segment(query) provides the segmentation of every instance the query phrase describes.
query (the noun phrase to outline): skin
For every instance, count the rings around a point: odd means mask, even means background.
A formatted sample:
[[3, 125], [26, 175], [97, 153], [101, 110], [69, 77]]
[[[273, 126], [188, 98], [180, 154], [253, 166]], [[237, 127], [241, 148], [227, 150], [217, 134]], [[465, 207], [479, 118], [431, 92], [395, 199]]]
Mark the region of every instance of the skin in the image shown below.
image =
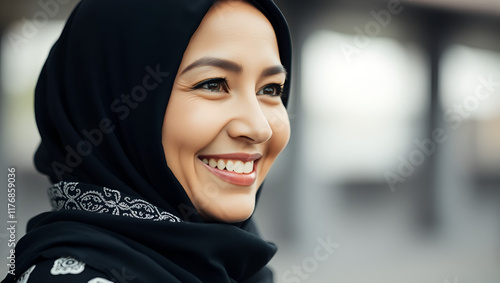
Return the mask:
[[[254, 211], [256, 193], [276, 158], [288, 142], [290, 135], [290, 127], [287, 112], [280, 98], [280, 86], [285, 82], [286, 74], [281, 64], [276, 37], [272, 26], [264, 15], [252, 5], [242, 1], [222, 1], [216, 3], [209, 11], [192, 37], [184, 55], [176, 77], [164, 119], [162, 138], [167, 164], [183, 187], [196, 209], [205, 220], [231, 223], [243, 221], [249, 218]], [[229, 153], [237, 153], [262, 154], [255, 167], [256, 177], [254, 184], [244, 186], [233, 184], [222, 179], [209, 170], [199, 157], [205, 155], [219, 155]], [[205, 61], [200, 65], [192, 65], [200, 59], [210, 57], [229, 61], [233, 64], [219, 64], [214, 60]], [[214, 77], [216, 81], [203, 82]]]

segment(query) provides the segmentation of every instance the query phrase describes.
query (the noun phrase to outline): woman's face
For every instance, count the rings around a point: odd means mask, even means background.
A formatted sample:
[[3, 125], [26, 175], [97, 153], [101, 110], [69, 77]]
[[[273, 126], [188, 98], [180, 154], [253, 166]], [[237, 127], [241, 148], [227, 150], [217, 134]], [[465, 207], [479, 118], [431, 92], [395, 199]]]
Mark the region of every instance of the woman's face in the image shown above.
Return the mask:
[[287, 112], [280, 98], [281, 88], [285, 81], [286, 73], [281, 63], [275, 34], [272, 26], [264, 15], [250, 4], [240, 1], [222, 1], [216, 3], [208, 12], [192, 38], [185, 52], [174, 83], [163, 124], [163, 144], [168, 165], [185, 190], [199, 213], [208, 221], [237, 222], [246, 220], [254, 210], [256, 193], [276, 158], [286, 145], [291, 134]]

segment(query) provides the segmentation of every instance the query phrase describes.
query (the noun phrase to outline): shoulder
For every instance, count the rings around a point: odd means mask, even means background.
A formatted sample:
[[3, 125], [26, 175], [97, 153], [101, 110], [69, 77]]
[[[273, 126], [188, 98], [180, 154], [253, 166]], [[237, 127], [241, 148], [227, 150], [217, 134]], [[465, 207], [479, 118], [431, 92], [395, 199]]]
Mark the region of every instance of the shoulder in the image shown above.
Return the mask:
[[41, 261], [31, 267], [23, 273], [16, 283], [39, 283], [43, 282], [60, 283], [72, 282], [73, 283], [113, 283], [105, 274], [87, 265], [83, 262], [70, 257], [63, 257], [56, 259], [49, 259]]

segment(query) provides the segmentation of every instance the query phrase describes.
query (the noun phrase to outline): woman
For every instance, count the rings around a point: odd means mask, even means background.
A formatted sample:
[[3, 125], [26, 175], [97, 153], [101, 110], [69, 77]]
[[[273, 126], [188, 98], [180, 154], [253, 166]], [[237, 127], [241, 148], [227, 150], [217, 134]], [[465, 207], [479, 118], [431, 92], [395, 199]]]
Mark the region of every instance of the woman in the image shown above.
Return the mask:
[[272, 273], [265, 267], [277, 249], [259, 237], [251, 219], [262, 183], [275, 159], [288, 142], [290, 131], [286, 110], [291, 58], [290, 39], [285, 20], [271, 0], [252, 1], [164, 0], [82, 0], [70, 17], [60, 38], [54, 46], [43, 69], [36, 89], [35, 110], [42, 142], [35, 156], [35, 165], [55, 183], [48, 191], [55, 211], [39, 215], [30, 221], [27, 233], [16, 246], [16, 270], [2, 282], [272, 282]]

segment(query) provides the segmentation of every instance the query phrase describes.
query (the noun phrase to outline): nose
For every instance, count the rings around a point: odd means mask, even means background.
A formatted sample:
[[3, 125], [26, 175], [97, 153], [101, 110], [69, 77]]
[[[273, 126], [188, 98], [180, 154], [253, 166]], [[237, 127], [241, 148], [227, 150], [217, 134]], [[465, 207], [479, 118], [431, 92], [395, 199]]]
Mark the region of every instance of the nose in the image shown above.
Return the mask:
[[264, 143], [271, 139], [273, 133], [269, 122], [263, 111], [261, 105], [254, 93], [249, 99], [241, 99], [234, 107], [235, 116], [229, 123], [227, 126], [227, 131], [230, 137], [236, 139], [241, 139], [254, 144]]

